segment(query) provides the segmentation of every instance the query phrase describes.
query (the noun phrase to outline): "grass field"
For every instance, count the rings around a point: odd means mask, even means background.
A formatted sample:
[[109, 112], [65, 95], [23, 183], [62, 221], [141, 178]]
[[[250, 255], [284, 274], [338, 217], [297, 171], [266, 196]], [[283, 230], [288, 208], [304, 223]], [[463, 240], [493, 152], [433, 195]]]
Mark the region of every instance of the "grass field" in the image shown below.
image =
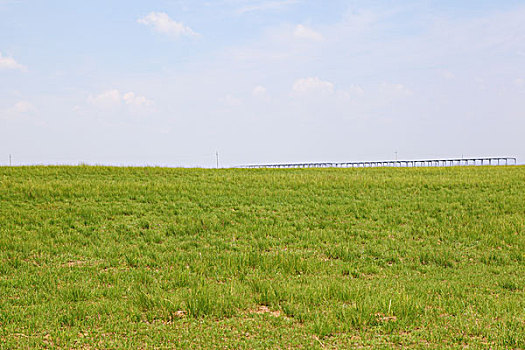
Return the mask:
[[525, 348], [525, 166], [498, 167], [248, 170], [219, 170], [89, 167], [0, 167], [0, 348], [172, 348], [176, 347], [283, 348], [413, 347], [418, 348]]

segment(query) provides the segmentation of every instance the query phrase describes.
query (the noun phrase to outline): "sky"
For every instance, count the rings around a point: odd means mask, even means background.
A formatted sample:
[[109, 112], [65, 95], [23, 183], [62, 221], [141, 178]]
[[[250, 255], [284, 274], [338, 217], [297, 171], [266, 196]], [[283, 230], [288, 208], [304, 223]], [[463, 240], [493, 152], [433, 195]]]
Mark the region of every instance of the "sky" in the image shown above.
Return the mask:
[[519, 164], [525, 162], [525, 1], [464, 0], [460, 1], [246, 0], [59, 1], [0, 0], [0, 165], [14, 164], [81, 164], [215, 167], [217, 151], [221, 167], [266, 163], [368, 161], [398, 159], [492, 156], [517, 156]]

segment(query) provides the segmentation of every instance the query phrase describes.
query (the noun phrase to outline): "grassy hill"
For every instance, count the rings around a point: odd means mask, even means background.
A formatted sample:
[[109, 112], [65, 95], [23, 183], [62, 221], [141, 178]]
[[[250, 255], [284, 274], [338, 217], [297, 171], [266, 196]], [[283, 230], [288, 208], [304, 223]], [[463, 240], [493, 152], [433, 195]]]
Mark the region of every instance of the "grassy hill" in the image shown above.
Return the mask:
[[237, 348], [386, 347], [525, 348], [525, 166], [497, 167], [330, 169], [219, 170], [91, 167], [0, 167], [0, 347], [130, 348], [217, 347]]

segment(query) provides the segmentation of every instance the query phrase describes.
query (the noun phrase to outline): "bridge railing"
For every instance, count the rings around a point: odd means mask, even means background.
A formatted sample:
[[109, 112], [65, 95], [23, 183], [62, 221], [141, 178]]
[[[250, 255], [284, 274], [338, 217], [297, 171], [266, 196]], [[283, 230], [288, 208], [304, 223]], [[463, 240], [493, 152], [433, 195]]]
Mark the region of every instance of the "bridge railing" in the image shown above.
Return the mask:
[[237, 168], [324, 168], [328, 167], [345, 168], [385, 167], [434, 167], [457, 166], [472, 166], [495, 165], [516, 165], [518, 160], [514, 157], [478, 157], [474, 158], [461, 158], [439, 159], [407, 160], [370, 161], [352, 162], [332, 162], [310, 163], [292, 163], [270, 164], [262, 164], [237, 166]]

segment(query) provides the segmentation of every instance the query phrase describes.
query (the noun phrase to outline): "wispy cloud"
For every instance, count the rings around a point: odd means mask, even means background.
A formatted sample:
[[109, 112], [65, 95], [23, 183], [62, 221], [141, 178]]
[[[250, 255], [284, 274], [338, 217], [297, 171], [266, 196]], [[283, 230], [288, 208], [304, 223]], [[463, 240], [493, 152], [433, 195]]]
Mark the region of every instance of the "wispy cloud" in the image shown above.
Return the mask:
[[252, 95], [255, 97], [263, 97], [267, 95], [267, 90], [264, 86], [258, 85], [252, 91]]
[[448, 70], [443, 70], [440, 72], [443, 79], [448, 80], [452, 80], [456, 78], [455, 74]]
[[26, 127], [31, 125], [39, 128], [46, 125], [46, 121], [41, 118], [39, 114], [39, 109], [36, 108], [34, 104], [27, 100], [19, 100], [13, 105], [3, 110], [0, 109], [0, 120], [5, 120], [9, 122], [15, 123], [19, 122], [26, 123]]
[[113, 90], [108, 90], [104, 92], [94, 96], [92, 95], [88, 96], [88, 102], [94, 106], [98, 108], [105, 109], [118, 107], [121, 103], [121, 96], [120, 92], [116, 89], [111, 89]]
[[33, 104], [27, 101], [18, 101], [18, 102], [8, 109], [7, 110], [8, 113], [13, 114], [26, 114], [36, 112], [36, 108], [33, 105]]
[[119, 108], [123, 105], [127, 106], [132, 110], [138, 110], [152, 107], [154, 106], [154, 102], [144, 96], [137, 95], [136, 93], [132, 92], [121, 93], [118, 89], [112, 89], [103, 92], [97, 95], [90, 95], [87, 100], [89, 104], [90, 104], [101, 110], [115, 110]]
[[27, 69], [25, 66], [17, 62], [14, 58], [10, 57], [3, 56], [1, 52], [0, 53], [0, 70], [17, 70], [26, 71]]
[[220, 99], [221, 103], [225, 106], [230, 108], [242, 106], [242, 100], [232, 95], [226, 95], [225, 97]]
[[386, 94], [390, 95], [394, 97], [400, 97], [411, 96], [414, 92], [403, 84], [383, 82], [381, 85], [381, 91]]
[[140, 108], [153, 106], [153, 101], [150, 100], [144, 96], [141, 96], [137, 95], [133, 92], [128, 92], [124, 94], [123, 93], [122, 99], [124, 102], [126, 104], [133, 107], [140, 107]]
[[168, 35], [174, 38], [185, 37], [196, 37], [200, 35], [194, 31], [189, 27], [185, 25], [181, 22], [177, 22], [170, 18], [167, 13], [161, 12], [151, 12], [146, 16], [137, 20], [137, 22], [151, 27], [156, 31], [162, 34]]
[[312, 93], [321, 94], [332, 94], [334, 91], [334, 84], [331, 82], [322, 80], [317, 77], [307, 77], [309, 78], [304, 78], [296, 80], [293, 85], [292, 90], [294, 94], [299, 95], [303, 95]]
[[16, 0], [0, 0], [0, 6], [8, 5], [21, 2], [22, 1]]
[[518, 88], [520, 89], [525, 88], [525, 79], [521, 78], [516, 78], [514, 81], [514, 85]]
[[293, 34], [295, 38], [317, 41], [323, 40], [323, 36], [319, 33], [310, 28], [300, 24], [295, 27], [294, 32]]
[[280, 10], [288, 6], [295, 4], [299, 2], [298, 0], [271, 0], [267, 1], [260, 1], [253, 4], [247, 5], [240, 8], [237, 11], [238, 14], [242, 14], [251, 12], [262, 11], [276, 10]]

